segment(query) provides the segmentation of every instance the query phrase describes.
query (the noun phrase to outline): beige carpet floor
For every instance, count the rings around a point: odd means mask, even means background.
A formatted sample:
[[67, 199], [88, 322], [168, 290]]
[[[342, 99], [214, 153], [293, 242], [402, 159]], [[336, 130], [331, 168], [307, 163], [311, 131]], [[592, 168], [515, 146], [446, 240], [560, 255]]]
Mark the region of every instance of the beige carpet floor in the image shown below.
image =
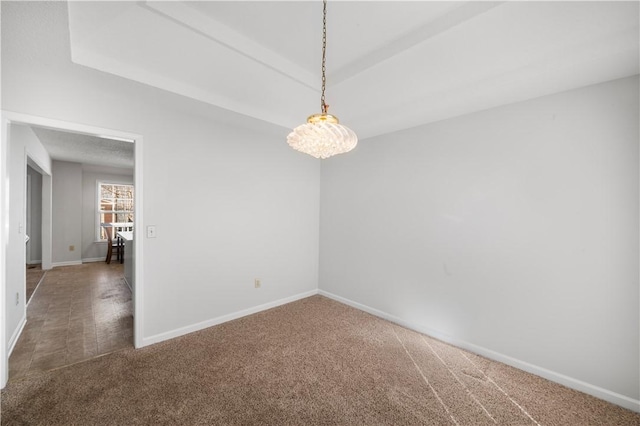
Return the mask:
[[26, 265], [26, 299], [27, 303], [28, 303], [36, 289], [46, 272], [42, 270], [41, 265], [37, 264], [38, 265]]
[[31, 377], [11, 380], [2, 394], [2, 425], [195, 425], [199, 424], [222, 425], [456, 425], [640, 425], [640, 415], [546, 380], [456, 348], [320, 296], [313, 297], [138, 350], [129, 349]]

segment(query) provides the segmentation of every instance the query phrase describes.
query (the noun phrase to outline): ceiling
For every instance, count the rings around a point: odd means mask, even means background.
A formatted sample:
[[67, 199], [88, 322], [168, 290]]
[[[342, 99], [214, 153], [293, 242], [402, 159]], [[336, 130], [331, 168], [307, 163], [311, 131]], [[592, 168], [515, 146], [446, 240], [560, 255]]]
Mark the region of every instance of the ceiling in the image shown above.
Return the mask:
[[38, 127], [32, 127], [34, 132], [49, 154], [52, 159], [80, 163], [88, 170], [87, 166], [105, 166], [123, 169], [122, 174], [130, 174], [134, 167], [134, 143], [111, 139]]
[[[357, 133], [361, 139], [519, 101], [628, 76], [639, 74], [639, 2], [398, 2], [334, 1], [328, 3], [327, 102], [332, 112]], [[308, 115], [319, 112], [322, 2], [318, 1], [201, 2], [69, 2], [68, 11], [72, 60], [79, 64], [114, 74], [289, 128], [302, 124]]]

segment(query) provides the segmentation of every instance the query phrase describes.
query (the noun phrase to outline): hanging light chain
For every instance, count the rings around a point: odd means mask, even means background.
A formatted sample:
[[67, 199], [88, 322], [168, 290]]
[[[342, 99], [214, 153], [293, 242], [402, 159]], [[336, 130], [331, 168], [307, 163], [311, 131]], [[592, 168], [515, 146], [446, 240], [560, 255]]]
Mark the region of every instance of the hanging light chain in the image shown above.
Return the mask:
[[326, 39], [327, 33], [326, 26], [327, 0], [323, 0], [323, 25], [322, 48], [322, 82], [321, 105], [321, 112], [326, 115], [328, 105], [327, 107], [325, 100], [326, 74]]
[[325, 159], [334, 155], [348, 152], [355, 148], [358, 140], [357, 136], [351, 129], [339, 124], [338, 118], [327, 113], [329, 106], [325, 102], [326, 80], [326, 75], [327, 13], [327, 0], [323, 0], [323, 22], [322, 45], [322, 68], [321, 113], [309, 116], [306, 123], [295, 128], [287, 137], [287, 143], [294, 149], [317, 158]]

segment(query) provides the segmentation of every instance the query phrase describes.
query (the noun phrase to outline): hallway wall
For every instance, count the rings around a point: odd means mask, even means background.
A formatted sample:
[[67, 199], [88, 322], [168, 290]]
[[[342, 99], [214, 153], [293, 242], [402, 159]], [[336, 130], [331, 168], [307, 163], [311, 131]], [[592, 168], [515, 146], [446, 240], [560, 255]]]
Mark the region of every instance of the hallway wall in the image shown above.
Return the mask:
[[53, 191], [52, 200], [53, 204], [52, 219], [53, 223], [52, 256], [53, 265], [58, 266], [76, 264], [81, 264], [82, 255], [82, 165], [78, 163], [54, 160], [52, 164]]
[[5, 312], [6, 322], [5, 326], [6, 346], [7, 350], [11, 349], [17, 338], [20, 330], [26, 320], [26, 296], [25, 292], [26, 272], [25, 268], [26, 260], [26, 247], [25, 243], [26, 229], [26, 190], [27, 156], [32, 157], [45, 172], [51, 173], [51, 160], [47, 152], [31, 129], [25, 126], [11, 124], [9, 128], [8, 153], [6, 161], [9, 188], [8, 225], [8, 234], [6, 250], [6, 269], [4, 270], [6, 287]]

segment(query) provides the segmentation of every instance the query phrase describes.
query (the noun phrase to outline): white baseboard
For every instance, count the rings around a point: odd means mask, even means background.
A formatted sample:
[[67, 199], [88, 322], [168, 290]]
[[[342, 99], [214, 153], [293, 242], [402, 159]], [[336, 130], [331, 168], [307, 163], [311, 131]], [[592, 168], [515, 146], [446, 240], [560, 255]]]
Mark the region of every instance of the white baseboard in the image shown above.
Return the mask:
[[52, 263], [51, 266], [53, 268], [63, 266], [67, 266], [80, 265], [83, 263], [82, 260], [76, 260], [76, 261], [56, 262]]
[[313, 290], [302, 293], [246, 309], [194, 324], [152, 336], [143, 338], [143, 347], [184, 335], [246, 316], [289, 303], [318, 294], [318, 290]]
[[104, 261], [106, 258], [106, 256], [101, 256], [103, 257], [86, 257], [82, 258], [82, 263], [100, 262], [104, 262]]
[[40, 264], [43, 262], [40, 260], [31, 260], [26, 262], [28, 263], [26, 264], [31, 265], [35, 265]]
[[106, 256], [101, 256], [103, 257], [88, 258], [84, 258], [82, 259], [82, 263], [102, 262], [105, 262]]
[[7, 358], [8, 359], [12, 352], [27, 322], [26, 315], [24, 315], [21, 319], [19, 324], [17, 328], [15, 330], [9, 341], [8, 347]]
[[440, 331], [407, 321], [387, 313], [353, 301], [323, 290], [317, 290], [319, 294], [402, 326], [433, 337], [458, 347], [533, 374], [612, 403], [640, 413], [640, 401], [623, 395], [585, 382], [529, 363], [456, 338]]

